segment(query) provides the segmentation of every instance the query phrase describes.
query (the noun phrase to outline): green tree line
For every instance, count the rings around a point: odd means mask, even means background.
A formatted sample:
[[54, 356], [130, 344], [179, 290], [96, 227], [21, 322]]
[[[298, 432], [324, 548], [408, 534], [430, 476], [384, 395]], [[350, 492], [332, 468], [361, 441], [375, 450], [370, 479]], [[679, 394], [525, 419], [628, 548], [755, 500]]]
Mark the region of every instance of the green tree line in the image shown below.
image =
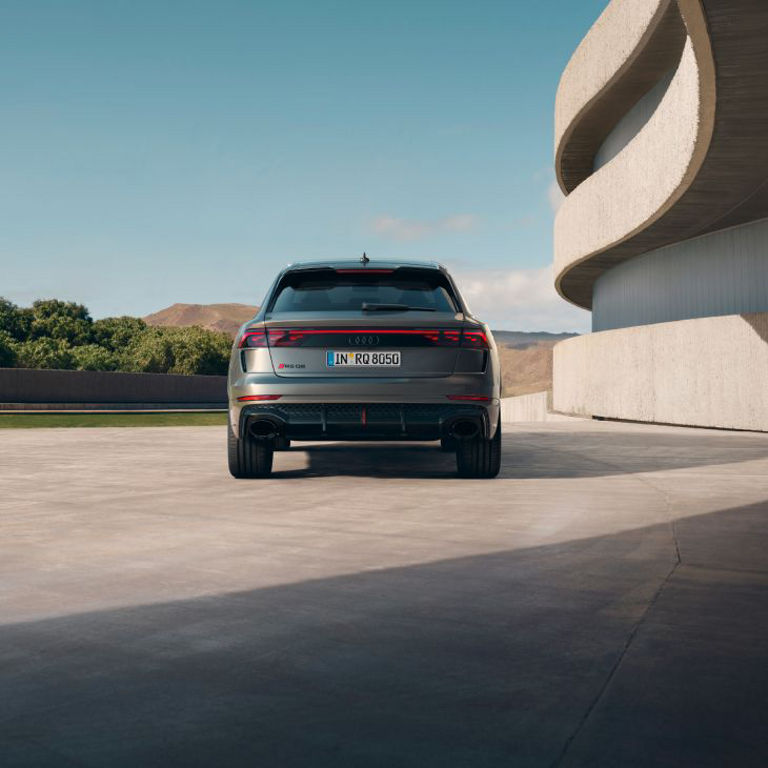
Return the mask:
[[198, 327], [156, 327], [147, 325], [142, 319], [129, 316], [115, 317], [93, 320], [87, 308], [81, 304], [53, 299], [35, 301], [31, 307], [22, 308], [0, 296], [0, 367], [43, 368], [213, 375], [226, 374], [232, 342], [227, 334]]

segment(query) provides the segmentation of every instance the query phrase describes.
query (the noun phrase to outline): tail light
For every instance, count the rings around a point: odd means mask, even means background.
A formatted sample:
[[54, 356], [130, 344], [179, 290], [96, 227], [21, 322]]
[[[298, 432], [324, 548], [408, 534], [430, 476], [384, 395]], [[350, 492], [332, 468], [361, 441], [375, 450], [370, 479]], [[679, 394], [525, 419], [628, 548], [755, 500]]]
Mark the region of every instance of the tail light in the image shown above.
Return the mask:
[[292, 347], [301, 346], [307, 335], [307, 331], [292, 329], [270, 329], [267, 333], [268, 346], [273, 347]]
[[392, 328], [272, 328], [265, 330], [247, 330], [240, 339], [238, 346], [242, 348], [254, 348], [273, 347], [278, 348], [322, 345], [326, 343], [345, 344], [346, 337], [354, 335], [369, 335], [379, 337], [382, 344], [403, 344], [410, 346], [460, 347], [487, 350], [489, 346], [486, 334], [479, 330]]
[[481, 395], [448, 395], [447, 398], [453, 401], [461, 401], [484, 402], [490, 402], [492, 398], [487, 396]]
[[266, 332], [263, 330], [246, 330], [240, 340], [238, 346], [240, 348], [256, 348], [268, 346]]
[[[356, 328], [271, 328], [266, 331], [266, 344], [259, 342], [258, 346], [266, 346], [274, 348], [323, 346], [329, 344], [347, 346], [351, 343], [347, 341], [350, 336], [374, 336], [378, 338], [380, 346], [392, 345], [409, 346], [459, 347], [461, 339], [461, 330], [455, 329], [373, 328]], [[245, 344], [241, 342], [241, 346], [257, 346], [254, 344]]]
[[461, 346], [466, 348], [483, 349], [488, 349], [489, 347], [488, 340], [484, 331], [464, 330], [462, 335]]
[[242, 396], [237, 398], [238, 402], [270, 401], [274, 401], [280, 399], [282, 395], [250, 395], [246, 396]]
[[460, 330], [443, 330], [441, 333], [441, 346], [459, 346], [460, 338]]
[[412, 334], [412, 338], [426, 340], [431, 346], [454, 347], [459, 346], [460, 331], [454, 330], [434, 329], [436, 330], [424, 330], [394, 331], [394, 333], [403, 333]]

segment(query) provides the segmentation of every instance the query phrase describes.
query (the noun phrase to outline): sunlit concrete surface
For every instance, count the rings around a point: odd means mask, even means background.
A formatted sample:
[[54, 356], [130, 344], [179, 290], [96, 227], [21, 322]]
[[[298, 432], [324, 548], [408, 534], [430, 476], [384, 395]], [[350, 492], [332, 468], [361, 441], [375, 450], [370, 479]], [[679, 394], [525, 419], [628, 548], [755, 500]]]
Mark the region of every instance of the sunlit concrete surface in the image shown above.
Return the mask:
[[499, 480], [457, 480], [452, 457], [429, 445], [300, 447], [277, 455], [274, 479], [235, 482], [226, 473], [223, 428], [0, 430], [0, 765], [9, 766], [566, 766], [765, 766], [768, 760], [768, 435], [586, 422], [506, 426], [504, 466]]
[[565, 413], [671, 424], [768, 431], [768, 312], [751, 314], [699, 318], [616, 329], [573, 337], [557, 344], [553, 355], [554, 389], [552, 403], [554, 410]]

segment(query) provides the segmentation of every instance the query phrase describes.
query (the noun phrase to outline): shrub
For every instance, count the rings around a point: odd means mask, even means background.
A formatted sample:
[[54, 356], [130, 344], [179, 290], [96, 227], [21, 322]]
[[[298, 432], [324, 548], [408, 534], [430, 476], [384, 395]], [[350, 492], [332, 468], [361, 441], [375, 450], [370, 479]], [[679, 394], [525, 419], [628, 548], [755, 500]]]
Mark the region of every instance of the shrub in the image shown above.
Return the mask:
[[53, 299], [35, 301], [30, 309], [20, 308], [8, 300], [0, 298], [0, 366], [92, 370], [119, 370], [141, 372], [189, 374], [226, 374], [232, 341], [227, 334], [198, 327], [151, 327], [139, 318], [128, 316], [106, 318], [93, 321], [85, 305]]
[[226, 374], [232, 341], [226, 334], [207, 330], [199, 327], [148, 327], [127, 346], [121, 356], [123, 370], [163, 373], [216, 375], [214, 374]]
[[17, 356], [16, 343], [10, 333], [4, 329], [0, 329], [0, 367], [12, 367], [16, 365]]
[[32, 318], [30, 332], [31, 338], [35, 339], [48, 338], [65, 341], [71, 345], [85, 344], [91, 341], [92, 326], [93, 322], [85, 306], [72, 302], [66, 302], [54, 299], [34, 301], [31, 311]]
[[147, 324], [140, 318], [129, 316], [122, 316], [118, 317], [109, 317], [94, 321], [91, 328], [91, 334], [93, 342], [104, 348], [117, 352], [128, 346], [131, 342], [148, 328]]
[[196, 326], [184, 328], [165, 329], [174, 332], [171, 336], [174, 361], [169, 373], [185, 374], [222, 375], [227, 372], [232, 341], [227, 334], [212, 331]]
[[73, 367], [79, 370], [90, 370], [113, 371], [118, 367], [118, 360], [114, 352], [96, 344], [88, 344], [77, 346], [72, 348], [71, 352], [73, 361]]
[[174, 359], [172, 346], [163, 328], [148, 327], [140, 334], [132, 338], [130, 342], [120, 353], [120, 369], [125, 371], [165, 373], [172, 367]]
[[67, 342], [59, 339], [47, 338], [39, 338], [18, 344], [16, 366], [26, 368], [72, 369], [74, 364], [73, 350]]
[[25, 341], [29, 336], [32, 320], [32, 313], [30, 309], [22, 309], [6, 299], [0, 296], [0, 331], [6, 332], [13, 340], [20, 341]]

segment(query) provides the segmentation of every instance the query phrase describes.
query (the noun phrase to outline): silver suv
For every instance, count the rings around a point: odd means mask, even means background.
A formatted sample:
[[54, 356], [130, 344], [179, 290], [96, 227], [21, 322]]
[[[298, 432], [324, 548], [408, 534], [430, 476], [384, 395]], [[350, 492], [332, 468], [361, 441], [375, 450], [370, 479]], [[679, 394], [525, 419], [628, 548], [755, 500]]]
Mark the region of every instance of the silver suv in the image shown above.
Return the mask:
[[411, 262], [372, 262], [364, 256], [362, 260], [292, 264], [278, 275], [257, 315], [240, 329], [233, 348], [228, 377], [229, 414], [228, 457], [230, 474], [238, 478], [266, 477], [271, 473], [274, 451], [289, 448], [291, 440], [320, 441], [441, 441], [442, 449], [456, 452], [458, 474], [463, 477], [492, 478], [500, 471], [501, 450], [499, 357], [489, 327], [472, 316], [446, 269], [439, 264]]

